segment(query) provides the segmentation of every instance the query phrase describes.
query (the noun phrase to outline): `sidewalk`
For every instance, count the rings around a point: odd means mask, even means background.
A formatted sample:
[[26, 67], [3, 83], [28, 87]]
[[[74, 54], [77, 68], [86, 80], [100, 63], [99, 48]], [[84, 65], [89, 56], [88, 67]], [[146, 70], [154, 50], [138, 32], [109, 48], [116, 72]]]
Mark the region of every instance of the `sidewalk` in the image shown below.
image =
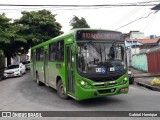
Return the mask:
[[158, 74], [159, 73], [155, 74], [152, 74], [142, 71], [132, 68], [129, 68], [132, 72], [133, 73], [135, 78], [135, 82], [136, 84], [147, 88], [155, 91], [160, 91], [160, 86], [155, 86], [151, 85], [151, 81], [156, 77], [160, 78], [160, 73]]
[[134, 68], [129, 68], [132, 72], [133, 73], [135, 78], [149, 77], [156, 77], [160, 76], [160, 72], [159, 74], [157, 73], [158, 74], [153, 74], [149, 73], [139, 70], [138, 70]]

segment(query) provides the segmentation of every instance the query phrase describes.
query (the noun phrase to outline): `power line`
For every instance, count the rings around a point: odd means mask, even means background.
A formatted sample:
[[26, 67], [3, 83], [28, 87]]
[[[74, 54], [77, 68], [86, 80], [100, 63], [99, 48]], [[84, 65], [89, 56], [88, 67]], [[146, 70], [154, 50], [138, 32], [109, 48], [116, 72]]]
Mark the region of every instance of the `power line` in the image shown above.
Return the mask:
[[93, 5], [46, 5], [48, 4], [44, 5], [29, 5], [25, 4], [27, 5], [22, 4], [24, 5], [20, 4], [22, 5], [18, 4], [0, 4], [0, 6], [23, 6], [28, 7], [32, 6], [36, 7], [39, 6], [37, 7], [43, 6], [47, 6], [62, 7], [94, 7], [109, 6], [122, 6], [120, 7], [125, 6], [123, 7], [128, 6], [154, 6], [158, 4], [135, 4], [131, 3], [133, 4], [107, 4]]
[[[122, 23], [123, 23], [128, 20], [129, 18], [133, 17], [138, 11], [140, 11], [142, 8], [144, 8], [144, 6], [140, 7], [139, 6], [136, 6], [132, 11], [129, 12], [124, 16], [116, 24], [113, 25], [114, 28], [116, 28], [116, 26], [120, 26], [121, 23], [123, 25]], [[153, 2], [153, 1], [149, 1], [149, 0], [143, 0], [143, 2], [136, 2], [137, 4], [142, 4], [143, 3], [144, 4], [145, 3], [146, 4], [147, 3]], [[149, 13], [147, 12], [147, 13]], [[155, 1], [154, 1], [155, 2]], [[157, 2], [157, 1], [156, 1]], [[133, 3], [134, 4], [134, 3]]]
[[[86, 9], [97, 9], [110, 8], [114, 8], [114, 6], [110, 6], [106, 7], [108, 6], [100, 7], [88, 7], [90, 8], [85, 7], [71, 8], [73, 7], [69, 8], [61, 8], [57, 7], [53, 8], [54, 7], [47, 7], [43, 6], [41, 7], [37, 7], [27, 8], [29, 7], [25, 8], [14, 8], [16, 9], [10, 8], [12, 9], [6, 8], [7, 9], [3, 8], [0, 8], [0, 10], [7, 10], [5, 11], [14, 10], [29, 10], [27, 9], [31, 10], [34, 9], [32, 10], [39, 9], [54, 9], [55, 11], [58, 10], [79, 10], [83, 9], [81, 10]], [[117, 7], [119, 7], [118, 5]], [[116, 7], [116, 6], [115, 5], [115, 7]]]
[[[138, 7], [144, 6], [142, 7], [147, 6], [154, 6], [157, 4], [150, 4], [146, 5], [148, 4], [138, 5], [133, 5], [133, 3], [130, 5], [129, 3], [128, 5], [124, 4], [109, 4], [103, 5], [105, 4], [99, 5], [28, 5], [12, 4], [0, 4], [0, 6], [5, 7], [3, 6], [7, 6], [10, 7], [8, 6], [18, 7], [16, 6], [21, 7], [25, 7], [23, 8], [17, 8], [15, 9], [11, 8], [3, 9], [5, 8], [0, 8], [0, 10], [18, 10], [33, 9], [42, 9], [42, 8], [46, 9], [51, 8], [53, 9], [53, 6], [55, 10], [73, 10], [88, 9], [99, 9], [106, 8], [121, 7], [139, 6]], [[71, 7], [69, 8], [65, 9], [62, 7]], [[32, 7], [33, 8], [28, 8], [28, 7]]]
[[154, 14], [147, 23], [143, 30], [144, 31], [148, 31], [152, 25], [153, 23], [156, 18], [156, 16], [159, 14]]
[[155, 1], [151, 1], [141, 2], [136, 2], [137, 4], [150, 3], [156, 2], [160, 2], [160, 0], [153, 0]]
[[[153, 12], [150, 12], [147, 16], [143, 17], [141, 17], [137, 19], [126, 24], [116, 29], [117, 30], [122, 28], [135, 22], [141, 19], [149, 17], [152, 13], [153, 15]], [[154, 14], [156, 13], [155, 11]]]

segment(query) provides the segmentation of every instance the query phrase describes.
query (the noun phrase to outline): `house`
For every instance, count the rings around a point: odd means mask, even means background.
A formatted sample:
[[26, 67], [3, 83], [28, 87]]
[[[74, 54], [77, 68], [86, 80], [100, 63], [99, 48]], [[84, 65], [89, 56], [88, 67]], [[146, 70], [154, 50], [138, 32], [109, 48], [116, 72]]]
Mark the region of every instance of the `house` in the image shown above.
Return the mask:
[[144, 35], [144, 33], [137, 31], [130, 31], [129, 33], [125, 34], [124, 33], [125, 41], [125, 45], [127, 49], [127, 60], [128, 66], [132, 66], [131, 63], [133, 63], [132, 60], [132, 56], [136, 54], [143, 53], [144, 53], [149, 49], [153, 48], [157, 46], [160, 46], [160, 38], [157, 38], [153, 35], [152, 34], [149, 38], [145, 38]]
[[133, 39], [131, 40], [136, 39], [141, 39], [145, 38], [144, 33], [139, 31], [130, 31], [129, 33], [125, 33], [123, 34], [126, 40], [127, 39]]
[[131, 59], [134, 54], [136, 54], [140, 53], [140, 46], [143, 44], [138, 41], [139, 40], [133, 39], [127, 39], [129, 40], [125, 40], [125, 45], [127, 49], [126, 51], [127, 53], [127, 62], [128, 66], [131, 66]]
[[[13, 57], [11, 57], [11, 62], [10, 60], [11, 64], [18, 64], [20, 62], [30, 61], [31, 54], [31, 50], [30, 48], [27, 54], [18, 54]], [[6, 67], [7, 67], [7, 59], [4, 55], [2, 50], [0, 48], [0, 69]]]
[[147, 50], [155, 47], [160, 46], [160, 37], [159, 39], [157, 38], [153, 39], [140, 39], [139, 41], [142, 45], [140, 47], [141, 52], [143, 52], [147, 51]]

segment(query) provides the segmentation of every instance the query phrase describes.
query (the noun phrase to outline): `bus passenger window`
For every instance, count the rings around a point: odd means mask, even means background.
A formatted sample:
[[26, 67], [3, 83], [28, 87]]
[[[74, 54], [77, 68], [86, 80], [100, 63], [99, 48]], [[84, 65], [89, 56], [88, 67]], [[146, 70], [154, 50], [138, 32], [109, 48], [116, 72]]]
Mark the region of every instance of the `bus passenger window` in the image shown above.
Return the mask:
[[64, 41], [62, 40], [60, 41], [59, 41], [55, 43], [50, 44], [49, 47], [49, 61], [53, 62], [56, 61], [60, 62], [64, 61]]
[[56, 51], [56, 46], [57, 48], [56, 43], [53, 43], [49, 45], [49, 61], [51, 61], [51, 62], [55, 61]]
[[55, 60], [60, 62], [64, 61], [64, 41], [63, 40], [58, 42], [57, 43], [57, 48], [56, 53]]
[[43, 61], [43, 47], [36, 49], [36, 61]]

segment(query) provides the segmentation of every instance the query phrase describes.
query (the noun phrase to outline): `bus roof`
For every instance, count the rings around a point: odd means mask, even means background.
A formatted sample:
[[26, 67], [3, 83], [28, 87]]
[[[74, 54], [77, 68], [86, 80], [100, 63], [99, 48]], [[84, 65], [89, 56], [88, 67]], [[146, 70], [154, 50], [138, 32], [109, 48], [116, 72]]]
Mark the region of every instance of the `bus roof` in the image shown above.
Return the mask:
[[68, 37], [72, 35], [74, 36], [77, 31], [82, 30], [98, 30], [103, 31], [116, 32], [121, 33], [121, 32], [113, 30], [100, 29], [88, 28], [77, 28], [75, 29], [74, 29], [67, 33], [65, 33], [61, 35], [56, 37], [44, 42], [32, 47], [31, 49], [35, 49], [41, 47], [45, 45], [53, 42], [54, 41], [58, 41], [56, 40], [63, 39], [64, 37]]

